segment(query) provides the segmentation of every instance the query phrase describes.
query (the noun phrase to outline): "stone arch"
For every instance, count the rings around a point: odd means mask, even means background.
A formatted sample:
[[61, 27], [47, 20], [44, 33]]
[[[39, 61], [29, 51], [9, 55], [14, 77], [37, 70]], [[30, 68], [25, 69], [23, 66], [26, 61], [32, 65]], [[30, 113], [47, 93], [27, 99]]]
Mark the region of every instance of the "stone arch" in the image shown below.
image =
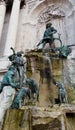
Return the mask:
[[73, 7], [71, 1], [67, 0], [62, 0], [64, 1], [60, 0], [62, 1], [58, 0], [52, 0], [48, 2], [48, 0], [43, 0], [45, 1], [39, 2], [37, 3], [32, 10], [31, 10], [29, 15], [31, 15], [29, 17], [33, 18], [37, 18], [41, 12], [44, 12], [42, 11], [50, 6], [53, 6], [54, 5], [61, 8], [62, 11], [66, 13], [66, 16], [68, 12], [69, 14], [69, 12], [72, 8]]

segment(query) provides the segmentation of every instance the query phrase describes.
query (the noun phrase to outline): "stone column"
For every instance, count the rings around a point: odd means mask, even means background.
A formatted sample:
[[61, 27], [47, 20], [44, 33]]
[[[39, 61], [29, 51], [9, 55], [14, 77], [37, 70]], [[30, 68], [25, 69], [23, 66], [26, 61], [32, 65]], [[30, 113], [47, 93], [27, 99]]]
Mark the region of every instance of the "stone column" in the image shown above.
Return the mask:
[[16, 38], [18, 23], [19, 16], [20, 6], [20, 1], [22, 0], [14, 0], [13, 3], [12, 11], [11, 14], [9, 24], [7, 36], [6, 41], [4, 53], [4, 56], [7, 56], [11, 54], [11, 51], [10, 49], [11, 45], [14, 49], [15, 46]]
[[5, 1], [1, 0], [3, 1], [0, 1], [0, 39], [1, 41], [1, 36], [3, 27], [5, 15], [6, 10], [6, 6]]

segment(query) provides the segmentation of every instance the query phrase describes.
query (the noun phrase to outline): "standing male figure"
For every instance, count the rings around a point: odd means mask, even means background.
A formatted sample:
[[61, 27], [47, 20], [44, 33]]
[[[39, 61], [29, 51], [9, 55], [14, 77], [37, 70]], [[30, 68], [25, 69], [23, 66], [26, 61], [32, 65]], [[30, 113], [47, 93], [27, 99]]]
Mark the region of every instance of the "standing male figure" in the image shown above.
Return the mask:
[[13, 66], [17, 69], [18, 73], [18, 75], [20, 83], [20, 87], [22, 87], [22, 85], [24, 78], [24, 70], [25, 72], [24, 67], [25, 62], [22, 56], [23, 52], [21, 51], [17, 52], [16, 54], [15, 51], [11, 46], [11, 48], [13, 51], [13, 55], [10, 55], [9, 58], [10, 62], [11, 61]]
[[54, 37], [53, 36], [57, 31], [53, 26], [52, 28], [52, 23], [48, 23], [47, 25], [46, 23], [46, 29], [44, 33], [42, 41], [37, 45], [37, 48], [40, 44], [44, 44], [42, 46], [42, 50], [44, 53], [44, 51], [45, 46], [48, 42], [51, 49], [51, 46], [54, 41]]

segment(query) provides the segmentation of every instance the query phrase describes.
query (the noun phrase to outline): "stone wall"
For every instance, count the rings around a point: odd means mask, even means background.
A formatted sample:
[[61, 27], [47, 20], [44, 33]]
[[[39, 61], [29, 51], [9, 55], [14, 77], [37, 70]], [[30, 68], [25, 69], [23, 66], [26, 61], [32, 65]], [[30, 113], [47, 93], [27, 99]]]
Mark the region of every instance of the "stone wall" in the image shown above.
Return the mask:
[[[74, 18], [75, 20], [74, 11], [74, 2], [73, 2], [69, 0], [62, 0], [64, 1], [56, 0], [50, 0], [52, 1], [46, 0], [26, 0], [26, 6], [23, 7], [20, 12], [19, 22], [18, 29], [16, 45], [16, 48], [17, 50], [20, 49], [24, 50], [30, 48], [28, 49], [34, 48], [34, 47], [39, 40], [41, 40], [43, 33], [44, 32], [46, 23], [51, 22], [52, 22], [53, 26], [57, 29], [58, 33], [61, 33], [61, 38], [63, 42], [63, 44], [73, 44], [75, 40], [74, 33]], [[57, 42], [59, 46], [59, 44], [56, 40], [55, 42], [57, 47]], [[55, 36], [58, 37], [58, 35]]]

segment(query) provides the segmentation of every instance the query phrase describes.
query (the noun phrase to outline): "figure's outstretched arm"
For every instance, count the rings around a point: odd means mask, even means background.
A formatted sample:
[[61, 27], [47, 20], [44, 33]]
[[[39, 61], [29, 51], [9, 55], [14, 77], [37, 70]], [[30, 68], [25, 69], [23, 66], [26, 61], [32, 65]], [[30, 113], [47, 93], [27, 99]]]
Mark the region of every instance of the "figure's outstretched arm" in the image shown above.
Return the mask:
[[13, 51], [13, 54], [15, 54], [15, 51], [13, 47], [9, 48]]
[[51, 34], [57, 33], [57, 31], [53, 26], [51, 30], [52, 30], [52, 33]]
[[37, 45], [37, 47], [42, 44], [42, 39]]

